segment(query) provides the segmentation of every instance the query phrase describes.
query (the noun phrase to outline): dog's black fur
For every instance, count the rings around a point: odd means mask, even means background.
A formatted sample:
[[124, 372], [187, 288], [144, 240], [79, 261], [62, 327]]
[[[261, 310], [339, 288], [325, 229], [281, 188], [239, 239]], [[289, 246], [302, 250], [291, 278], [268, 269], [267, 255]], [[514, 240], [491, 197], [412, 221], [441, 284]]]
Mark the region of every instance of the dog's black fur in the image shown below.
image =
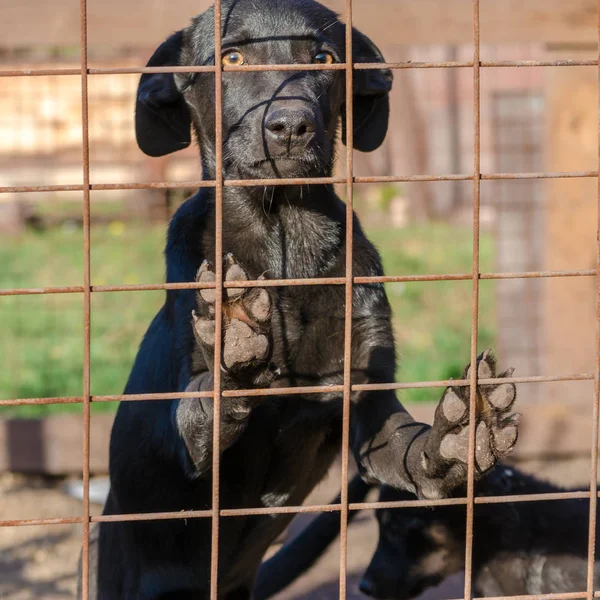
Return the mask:
[[[223, 172], [226, 179], [313, 177], [332, 175], [337, 126], [346, 111], [344, 71], [223, 73]], [[318, 395], [223, 399], [221, 417], [220, 504], [221, 508], [298, 505], [327, 471], [341, 444], [342, 394], [326, 393]], [[224, 295], [223, 389], [340, 384], [343, 380], [344, 299], [342, 285], [230, 290]], [[191, 399], [121, 403], [113, 429], [110, 452], [111, 489], [104, 514], [210, 509], [212, 476], [212, 399]], [[225, 188], [223, 196], [223, 249], [227, 254], [225, 269], [228, 279], [339, 277], [345, 272], [345, 207], [330, 185]], [[364, 477], [428, 497], [442, 497], [465, 478], [467, 399], [452, 393], [450, 417], [441, 408], [432, 428], [414, 421], [397, 401], [393, 390], [353, 393], [351, 412], [351, 446]], [[97, 596], [103, 600], [208, 597], [211, 525], [208, 519], [144, 522], [102, 523], [99, 531]], [[333, 13], [312, 0], [223, 0], [223, 52], [252, 64], [345, 61], [344, 27]], [[125, 390], [126, 394], [211, 390], [214, 331], [214, 292], [167, 291], [166, 301], [146, 333]], [[135, 127], [140, 148], [149, 155], [160, 156], [188, 146], [192, 128], [200, 148], [204, 180], [215, 178], [215, 74], [143, 74], [139, 84]], [[170, 223], [165, 252], [167, 282], [214, 281], [215, 223], [215, 191], [205, 187], [181, 206]], [[396, 362], [389, 305], [382, 285], [356, 286], [353, 297], [352, 376], [353, 383], [393, 382]], [[221, 519], [219, 553], [219, 598], [249, 598], [264, 551], [291, 519], [290, 515]], [[368, 152], [381, 145], [387, 130], [392, 73], [384, 68], [354, 74], [354, 146]], [[148, 64], [158, 66], [215, 64], [212, 8], [159, 46]], [[479, 417], [484, 449], [476, 458], [484, 471], [515, 444], [517, 427], [507, 415], [515, 395], [513, 386], [504, 383], [505, 393]], [[382, 275], [380, 258], [354, 218], [353, 269], [355, 276]], [[353, 31], [353, 59], [358, 62], [384, 62], [381, 53], [366, 35]]]
[[[588, 500], [568, 500], [475, 505], [474, 521], [473, 594], [482, 597], [579, 592], [587, 590], [587, 567], [589, 504]], [[432, 509], [423, 507], [391, 509], [385, 508], [376, 511], [379, 529], [378, 545], [360, 584], [361, 591], [367, 595], [382, 600], [407, 600], [442, 582], [446, 577], [464, 569], [466, 530], [465, 506], [445, 506]], [[339, 533], [339, 516], [334, 513], [322, 513], [296, 537], [262, 565], [257, 579], [255, 600], [265, 600], [284, 588], [314, 564]], [[477, 496], [494, 496], [561, 492], [565, 490], [509, 467], [499, 465], [476, 484]], [[363, 502], [371, 486], [357, 477], [349, 483], [349, 502]], [[382, 486], [379, 495], [379, 502], [393, 502], [415, 499], [410, 494]], [[600, 574], [596, 572], [595, 587], [600, 583]], [[456, 495], [464, 495], [464, 490], [458, 489]], [[350, 511], [349, 516], [355, 516], [358, 512]]]

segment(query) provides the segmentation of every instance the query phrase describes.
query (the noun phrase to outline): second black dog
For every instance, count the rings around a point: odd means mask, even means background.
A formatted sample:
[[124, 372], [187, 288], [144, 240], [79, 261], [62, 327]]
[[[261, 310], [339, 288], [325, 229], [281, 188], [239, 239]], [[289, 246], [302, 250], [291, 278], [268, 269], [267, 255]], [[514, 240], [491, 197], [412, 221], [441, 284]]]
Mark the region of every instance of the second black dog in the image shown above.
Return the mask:
[[[568, 499], [556, 501], [480, 504], [476, 505], [474, 517], [473, 594], [479, 597], [495, 597], [584, 592], [587, 588], [587, 568], [589, 501]], [[439, 584], [448, 576], [465, 569], [466, 513], [464, 506], [446, 506], [433, 509], [420, 507], [376, 510], [380, 536], [376, 549], [360, 584], [362, 593], [380, 600], [408, 600]], [[260, 567], [255, 594], [256, 600], [265, 600], [284, 588], [314, 564], [339, 533], [339, 514], [323, 513]], [[476, 490], [477, 496], [493, 496], [556, 493], [565, 490], [512, 468], [500, 465], [477, 483]], [[371, 487], [357, 477], [349, 483], [349, 502], [363, 502]], [[379, 496], [380, 503], [415, 499], [413, 495], [382, 486]], [[600, 584], [600, 574], [596, 572], [595, 587]], [[350, 511], [349, 516], [354, 517], [358, 512]], [[464, 490], [458, 490], [457, 494], [464, 495]]]

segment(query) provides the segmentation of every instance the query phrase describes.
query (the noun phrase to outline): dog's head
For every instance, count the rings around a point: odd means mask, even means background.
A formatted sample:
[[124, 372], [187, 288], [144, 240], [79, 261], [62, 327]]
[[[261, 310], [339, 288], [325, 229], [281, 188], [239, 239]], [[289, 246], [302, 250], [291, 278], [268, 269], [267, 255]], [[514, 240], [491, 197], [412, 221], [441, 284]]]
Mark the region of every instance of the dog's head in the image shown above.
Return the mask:
[[[226, 176], [245, 178], [316, 176], [331, 172], [336, 134], [340, 120], [345, 121], [345, 71], [320, 71], [223, 72], [223, 163]], [[273, 64], [343, 63], [345, 59], [345, 28], [333, 12], [312, 0], [222, 0], [222, 55], [215, 59], [226, 66]], [[138, 90], [136, 109], [136, 134], [139, 147], [149, 156], [162, 156], [188, 146], [191, 141], [190, 128], [195, 129], [205, 164], [214, 171], [215, 111], [215, 73], [142, 74]], [[386, 69], [355, 71], [353, 77], [354, 148], [367, 152], [378, 148], [386, 137], [389, 112], [388, 94], [392, 84], [392, 72]], [[147, 66], [214, 65], [214, 13], [211, 9], [193, 19], [189, 27], [171, 36], [155, 52]], [[381, 52], [365, 35], [353, 29], [353, 61], [372, 63], [384, 62]], [[347, 139], [343, 125], [342, 140]]]
[[[382, 600], [388, 599], [405, 600], [416, 597], [428, 588], [438, 584], [449, 575], [458, 571], [464, 566], [464, 508], [453, 506], [432, 509], [423, 507], [391, 509], [380, 509], [376, 511], [379, 528], [379, 538], [376, 550], [360, 584], [360, 589], [364, 594]], [[379, 500], [383, 502], [414, 499], [414, 496], [382, 486]], [[462, 529], [462, 537], [457, 533]]]

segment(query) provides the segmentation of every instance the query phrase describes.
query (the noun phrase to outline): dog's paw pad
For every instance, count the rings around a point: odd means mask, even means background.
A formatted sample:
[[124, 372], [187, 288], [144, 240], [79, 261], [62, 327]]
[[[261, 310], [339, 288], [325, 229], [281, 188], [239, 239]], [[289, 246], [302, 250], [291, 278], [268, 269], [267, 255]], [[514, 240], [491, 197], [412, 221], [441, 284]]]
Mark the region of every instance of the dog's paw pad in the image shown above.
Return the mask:
[[440, 453], [443, 458], [447, 460], [459, 460], [463, 462], [467, 462], [468, 452], [468, 439], [469, 435], [468, 428], [466, 428], [457, 433], [450, 433], [443, 437], [440, 446]]
[[442, 399], [442, 408], [445, 418], [452, 423], [460, 421], [464, 416], [467, 410], [466, 406], [462, 399], [457, 394], [453, 388], [447, 388], [447, 389]]
[[520, 415], [516, 414], [507, 419], [505, 424], [494, 432], [494, 445], [497, 451], [501, 455], [506, 455], [512, 450], [518, 438], [518, 419]]
[[232, 319], [227, 328], [225, 334], [225, 339], [223, 353], [223, 362], [226, 368], [231, 369], [241, 365], [257, 361], [264, 361], [268, 357], [269, 351], [269, 341], [266, 336], [256, 332], [246, 323], [237, 319]]
[[[212, 265], [207, 261], [205, 259], [197, 273], [196, 280], [199, 283], [214, 283], [216, 280], [216, 276], [212, 269]], [[215, 304], [216, 292], [214, 288], [205, 288], [199, 290], [199, 294], [203, 301], [209, 304]]]
[[253, 294], [250, 294], [245, 304], [249, 314], [257, 321], [261, 323], [267, 321], [271, 314], [272, 305], [270, 296], [266, 289], [262, 288], [253, 289]]
[[192, 311], [193, 321], [195, 330], [200, 340], [208, 346], [214, 346], [215, 330], [215, 321], [212, 319], [204, 319], [199, 317], [195, 311]]
[[486, 394], [488, 402], [495, 408], [504, 411], [510, 408], [516, 399], [516, 388], [514, 384], [505, 383], [507, 384], [502, 384], [495, 387]]
[[[496, 360], [494, 354], [490, 349], [487, 349], [477, 357], [477, 375], [478, 379], [488, 379], [496, 377]], [[471, 365], [469, 365], [464, 373], [464, 379], [470, 379], [471, 375]]]
[[493, 452], [491, 444], [490, 433], [487, 425], [483, 420], [477, 424], [475, 447], [475, 455], [478, 468], [483, 471], [487, 471], [494, 463], [496, 459]]
[[[469, 429], [467, 426], [458, 433], [451, 433], [446, 435], [442, 440], [440, 447], [440, 454], [444, 459], [452, 461], [458, 460], [464, 463], [468, 463], [469, 433]], [[485, 422], [479, 422], [477, 426], [475, 445], [475, 454], [477, 466], [480, 470], [485, 471], [489, 469], [494, 463], [496, 459], [491, 444], [489, 430]]]

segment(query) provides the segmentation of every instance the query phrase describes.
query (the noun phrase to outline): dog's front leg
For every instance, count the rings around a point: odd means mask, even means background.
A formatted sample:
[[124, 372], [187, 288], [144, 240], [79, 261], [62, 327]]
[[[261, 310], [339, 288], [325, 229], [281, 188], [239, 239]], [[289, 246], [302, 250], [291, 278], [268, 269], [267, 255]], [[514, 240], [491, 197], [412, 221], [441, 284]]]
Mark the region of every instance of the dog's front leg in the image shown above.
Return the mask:
[[[406, 489], [424, 498], [435, 499], [447, 496], [457, 487], [466, 482], [468, 456], [470, 387], [447, 387], [436, 410], [432, 426], [416, 422], [398, 402], [393, 392], [370, 392], [357, 399], [353, 407], [353, 448], [364, 477], [400, 489]], [[512, 374], [512, 369], [496, 376], [495, 361], [491, 353], [487, 350], [477, 360], [478, 375], [480, 379], [498, 378], [498, 384], [477, 386], [477, 397], [475, 458], [476, 476], [488, 470], [511, 451], [517, 439], [517, 415], [511, 415], [510, 410], [516, 398], [516, 389], [513, 383], [503, 383], [502, 379]], [[467, 380], [470, 376], [470, 366], [463, 373]]]
[[[269, 293], [264, 288], [227, 288], [223, 294], [221, 390], [238, 390], [269, 386], [276, 373], [270, 363], [272, 341], [270, 320], [272, 303]], [[184, 398], [178, 403], [176, 411], [176, 426], [185, 443], [196, 473], [200, 474], [210, 470], [212, 462], [213, 434], [213, 398]], [[192, 378], [185, 391], [213, 391], [214, 378], [212, 370], [214, 363], [215, 317], [215, 290], [203, 289], [197, 294], [197, 309], [192, 316], [197, 349], [202, 355], [202, 363], [209, 369]], [[221, 397], [220, 422], [220, 450], [224, 451], [236, 442], [245, 429], [253, 407], [262, 401], [262, 397]], [[247, 274], [229, 254], [225, 259], [225, 280], [230, 281], [243, 281], [248, 279]], [[213, 281], [215, 277], [210, 264], [206, 260], [198, 271], [197, 280], [203, 283]]]
[[[193, 464], [195, 474], [199, 475], [209, 471], [212, 465], [214, 405], [213, 398], [185, 398], [180, 400], [176, 409], [176, 427], [186, 446], [189, 457]], [[245, 398], [221, 398], [220, 423], [220, 446], [221, 452], [227, 449], [237, 441], [245, 429], [252, 408], [251, 399]], [[213, 391], [213, 372], [206, 372], [193, 378], [185, 391], [190, 392], [196, 392]], [[227, 381], [222, 379], [222, 389], [230, 388]]]

